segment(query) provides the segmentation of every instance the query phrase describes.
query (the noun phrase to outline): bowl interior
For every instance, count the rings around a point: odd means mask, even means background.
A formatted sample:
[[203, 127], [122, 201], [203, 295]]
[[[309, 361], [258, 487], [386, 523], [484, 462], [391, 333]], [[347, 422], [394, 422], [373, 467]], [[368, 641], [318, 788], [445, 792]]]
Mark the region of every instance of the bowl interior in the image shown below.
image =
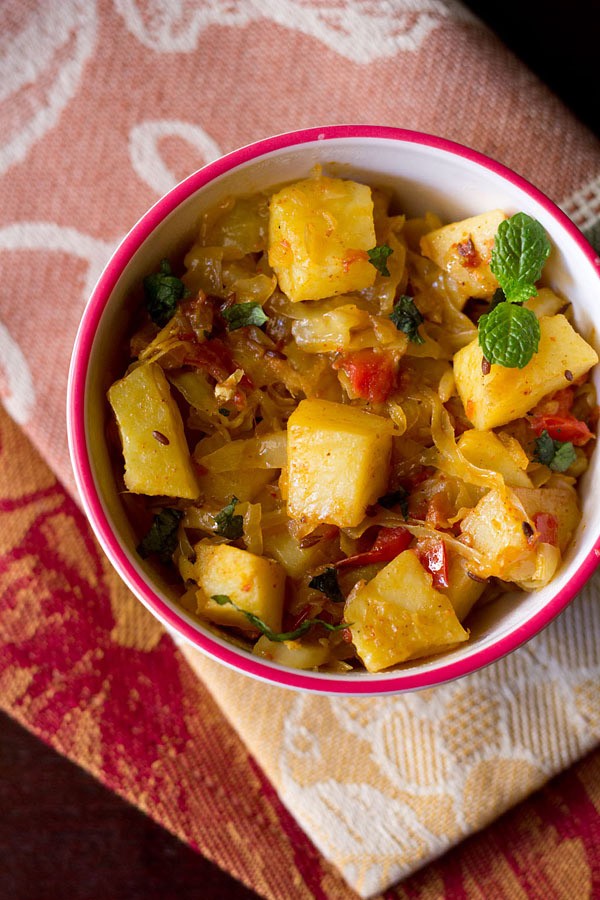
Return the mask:
[[[593, 571], [600, 521], [600, 505], [593, 499], [598, 490], [600, 461], [596, 452], [581, 485], [583, 521], [556, 577], [547, 587], [530, 594], [508, 594], [474, 612], [470, 618], [471, 640], [450, 652], [426, 661], [416, 661], [377, 675], [361, 672], [338, 676], [321, 673], [291, 672], [239, 649], [179, 609], [170, 590], [136, 554], [134, 536], [118, 497], [104, 435], [107, 415], [105, 392], [123, 368], [122, 346], [135, 305], [139, 302], [141, 280], [165, 257], [174, 258], [192, 243], [202, 211], [228, 196], [247, 194], [306, 176], [319, 163], [326, 173], [392, 189], [398, 208], [412, 216], [434, 210], [447, 222], [499, 207], [509, 214], [522, 210], [540, 220], [554, 246], [544, 272], [545, 283], [574, 303], [577, 329], [598, 351], [600, 323], [600, 279], [592, 253], [576, 230], [547, 199], [516, 175], [464, 148], [404, 132], [373, 133], [366, 129], [349, 134], [330, 129], [282, 137], [244, 148], [191, 176], [153, 207], [125, 239], [102, 276], [86, 310], [74, 356], [70, 397], [70, 415], [75, 469], [83, 499], [97, 536], [122, 577], [154, 614], [211, 655], [246, 673], [292, 687], [347, 693], [381, 693], [421, 687], [462, 675], [511, 651], [554, 617]], [[81, 441], [77, 437], [73, 420], [81, 422]]]

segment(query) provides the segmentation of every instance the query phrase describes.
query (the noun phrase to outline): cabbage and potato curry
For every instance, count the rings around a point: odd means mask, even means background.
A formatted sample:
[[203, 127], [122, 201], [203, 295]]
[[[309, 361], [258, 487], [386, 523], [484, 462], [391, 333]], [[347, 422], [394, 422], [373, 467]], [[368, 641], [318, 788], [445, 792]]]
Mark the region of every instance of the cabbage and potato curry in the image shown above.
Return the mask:
[[581, 518], [576, 483], [588, 465], [597, 417], [596, 397], [588, 376], [599, 357], [572, 325], [570, 303], [539, 283], [550, 245], [541, 225], [525, 214], [494, 210], [446, 225], [432, 213], [413, 219], [397, 214], [386, 191], [314, 172], [311, 177], [268, 193], [231, 199], [203, 214], [196, 240], [176, 272], [168, 259], [144, 279], [145, 302], [130, 340], [131, 363], [107, 393], [115, 420], [124, 501], [139, 534], [139, 555], [150, 557], [181, 594], [180, 603], [189, 612], [260, 656], [293, 667], [341, 672], [363, 666], [371, 672], [450, 649], [469, 638], [467, 618], [472, 607], [508, 589], [535, 590], [552, 580]]

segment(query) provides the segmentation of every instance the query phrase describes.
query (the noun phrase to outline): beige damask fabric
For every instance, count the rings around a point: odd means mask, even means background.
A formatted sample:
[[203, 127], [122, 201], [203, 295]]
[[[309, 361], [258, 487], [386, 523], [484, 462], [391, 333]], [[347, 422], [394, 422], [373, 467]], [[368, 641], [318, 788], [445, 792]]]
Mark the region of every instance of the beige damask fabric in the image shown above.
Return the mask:
[[[451, 0], [89, 0], [3, 0], [0, 39], [0, 394], [5, 407], [68, 489], [76, 492], [67, 453], [64, 407], [70, 353], [83, 306], [112, 250], [141, 214], [180, 179], [222, 153], [271, 134], [311, 126], [347, 122], [383, 124], [422, 130], [464, 143], [513, 167], [560, 203], [577, 224], [594, 235], [600, 213], [600, 145], [563, 105], [460, 4]], [[290, 693], [246, 679], [182, 646], [187, 660], [276, 787], [286, 807], [350, 885], [365, 897], [386, 888], [491, 820], [595, 745], [599, 738], [600, 616], [597, 579], [550, 628], [512, 656], [476, 675], [441, 688], [395, 698], [337, 699]], [[45, 615], [30, 597], [32, 617]]]
[[268, 773], [283, 801], [327, 859], [332, 861], [361, 896], [372, 896], [444, 852], [467, 835], [477, 831], [595, 746], [600, 739], [600, 606], [597, 601], [600, 581], [597, 576], [558, 621], [520, 650], [483, 671], [441, 687], [390, 698], [343, 698], [293, 694], [277, 687], [252, 682], [207, 660], [192, 648], [180, 648], [218, 700], [224, 712]]

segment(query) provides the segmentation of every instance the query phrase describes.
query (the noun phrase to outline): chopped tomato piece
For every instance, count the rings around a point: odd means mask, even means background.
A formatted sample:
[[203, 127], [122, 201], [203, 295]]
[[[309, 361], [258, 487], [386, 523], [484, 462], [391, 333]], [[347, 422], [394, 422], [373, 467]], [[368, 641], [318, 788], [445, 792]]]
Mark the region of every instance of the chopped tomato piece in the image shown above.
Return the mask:
[[443, 540], [431, 538], [420, 541], [417, 545], [416, 551], [419, 559], [424, 568], [432, 575], [433, 581], [433, 587], [436, 589], [449, 587], [448, 576], [448, 566], [446, 546]]
[[341, 369], [348, 377], [353, 391], [357, 396], [375, 403], [383, 403], [394, 388], [396, 375], [394, 361], [388, 353], [375, 351], [369, 347], [361, 350], [347, 354], [334, 364], [334, 369]]
[[543, 512], [539, 512], [533, 516], [533, 521], [535, 528], [538, 533], [540, 541], [546, 543], [558, 546], [558, 523], [556, 517], [551, 514]]
[[574, 392], [572, 387], [567, 387], [556, 392], [549, 397], [541, 401], [533, 410], [535, 416], [543, 416], [547, 415], [556, 416], [565, 416], [569, 414], [574, 402]]
[[220, 339], [215, 338], [195, 346], [183, 363], [194, 366], [203, 369], [217, 381], [222, 382], [234, 371], [236, 367], [229, 349]]
[[[239, 367], [234, 360], [229, 348], [220, 338], [213, 338], [207, 341], [195, 345], [183, 361], [186, 365], [195, 366], [203, 370], [218, 382], [223, 382]], [[240, 381], [234, 397], [234, 405], [239, 409], [243, 409], [246, 404], [246, 397], [243, 389], [252, 390], [253, 382], [245, 372]]]
[[467, 240], [460, 242], [455, 246], [461, 259], [462, 265], [468, 268], [476, 268], [481, 265], [481, 259], [477, 251], [470, 235]]
[[435, 528], [446, 527], [449, 519], [452, 515], [454, 511], [449, 498], [444, 491], [437, 491], [428, 502], [425, 520]]
[[214, 310], [213, 305], [201, 289], [197, 296], [187, 298], [181, 301], [179, 309], [181, 314], [187, 320], [195, 338], [202, 340], [206, 332], [210, 333], [213, 329], [213, 322]]
[[534, 432], [538, 437], [545, 430], [553, 440], [564, 442], [570, 442], [575, 446], [582, 446], [595, 436], [589, 429], [586, 423], [570, 415], [559, 416], [555, 415], [532, 416], [529, 421]]
[[342, 560], [334, 564], [339, 568], [353, 566], [360, 566], [380, 562], [389, 562], [406, 549], [412, 541], [412, 535], [401, 526], [393, 528], [381, 527], [370, 550]]

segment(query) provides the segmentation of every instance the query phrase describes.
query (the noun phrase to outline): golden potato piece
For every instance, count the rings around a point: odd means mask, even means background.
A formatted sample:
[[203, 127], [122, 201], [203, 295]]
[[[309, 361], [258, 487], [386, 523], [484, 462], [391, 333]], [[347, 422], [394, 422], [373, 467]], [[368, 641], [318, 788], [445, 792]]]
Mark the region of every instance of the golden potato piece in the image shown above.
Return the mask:
[[530, 561], [535, 550], [530, 540], [534, 534], [534, 525], [511, 490], [501, 491], [494, 489], [487, 493], [465, 517], [461, 524], [461, 538], [466, 544], [479, 552], [482, 558], [482, 566], [476, 570], [476, 574], [483, 577], [495, 576], [505, 580], [513, 580], [517, 575], [517, 565]]
[[340, 527], [353, 527], [361, 522], [368, 506], [384, 493], [387, 483], [394, 426], [391, 421], [350, 406], [319, 399], [304, 399], [288, 420], [288, 456], [287, 487], [288, 513], [292, 518], [316, 525], [320, 523], [334, 524]]
[[288, 185], [271, 197], [269, 224], [269, 262], [277, 276], [281, 290], [293, 301], [319, 299], [372, 286], [377, 271], [369, 261], [367, 251], [376, 246], [371, 190], [368, 186], [351, 181], [319, 176]]
[[[563, 315], [543, 316], [539, 320], [541, 335], [538, 351], [526, 366], [521, 369], [492, 365], [488, 374], [482, 372], [483, 353], [476, 339], [454, 355], [454, 371], [456, 386], [467, 416], [476, 428], [481, 430], [495, 428], [523, 416], [545, 396], [569, 385], [573, 379], [579, 378], [598, 362], [598, 356], [594, 349], [577, 333]], [[567, 371], [572, 377], [565, 377]]]
[[183, 562], [181, 567], [182, 577], [195, 580], [198, 585], [197, 597], [199, 615], [219, 625], [234, 626], [245, 631], [257, 631], [244, 614], [230, 604], [221, 605], [210, 598], [216, 595], [225, 595], [243, 610], [258, 616], [272, 631], [279, 632], [281, 628], [285, 581], [285, 573], [281, 566], [275, 561], [226, 544], [216, 544], [201, 540], [195, 547], [196, 559], [194, 563]]
[[399, 555], [351, 597], [346, 603], [344, 617], [349, 625], [358, 654], [368, 671], [376, 672], [404, 661], [438, 653], [468, 639], [468, 633], [460, 624], [448, 597], [433, 588], [431, 576], [425, 571], [413, 550], [407, 550]]
[[494, 210], [450, 224], [425, 234], [420, 241], [421, 252], [449, 274], [458, 283], [465, 298], [470, 297], [485, 298], [491, 296], [499, 285], [489, 266], [498, 225], [508, 216], [501, 210]]
[[171, 394], [168, 382], [161, 367], [155, 363], [147, 363], [139, 366], [109, 387], [108, 398], [116, 418], [121, 438], [125, 465], [124, 481], [128, 490], [152, 496], [163, 496], [197, 499], [200, 490], [193, 467], [180, 413], [176, 403]]
[[469, 576], [469, 563], [460, 554], [450, 554], [448, 561], [448, 577], [449, 587], [440, 589], [448, 598], [457, 616], [458, 620], [462, 623], [486, 588], [487, 582], [480, 580], [476, 580]]

